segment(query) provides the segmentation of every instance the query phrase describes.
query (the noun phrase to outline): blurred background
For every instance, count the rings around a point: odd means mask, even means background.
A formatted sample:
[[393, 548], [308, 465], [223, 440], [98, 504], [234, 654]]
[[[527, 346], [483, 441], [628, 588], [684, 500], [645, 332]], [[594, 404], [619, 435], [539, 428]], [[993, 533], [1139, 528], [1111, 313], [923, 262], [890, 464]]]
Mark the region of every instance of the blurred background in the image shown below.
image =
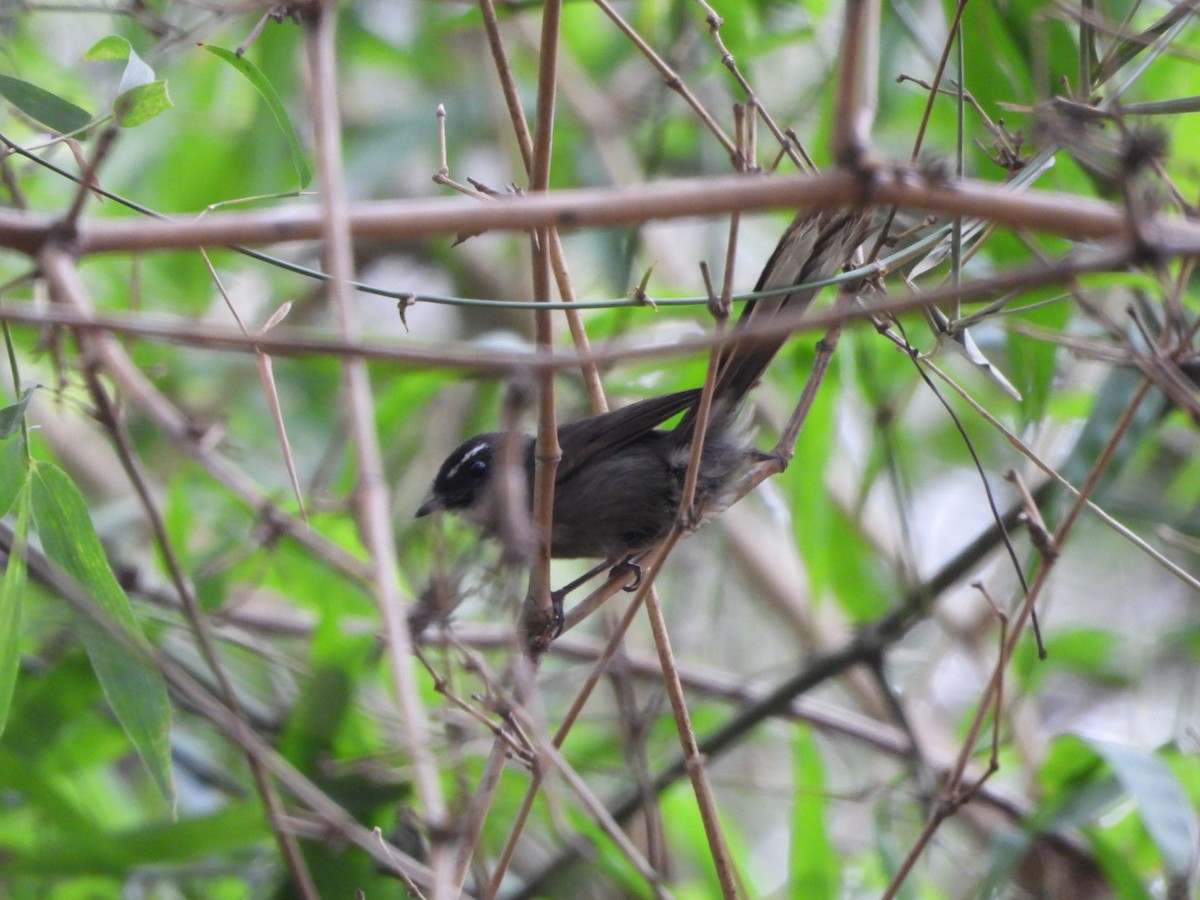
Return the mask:
[[[4, 206], [56, 218], [70, 209], [84, 160], [100, 160], [82, 220], [135, 219], [150, 236], [146, 251], [79, 257], [79, 278], [98, 315], [177, 329], [170, 342], [114, 327], [107, 350], [52, 319], [61, 302], [5, 226], [0, 305], [34, 320], [7, 324], [10, 379], [3, 379], [6, 579], [1, 664], [12, 697], [0, 743], [0, 891], [11, 897], [407, 896], [387, 853], [428, 864], [439, 848], [474, 848], [464, 890], [481, 897], [494, 877], [504, 897], [720, 896], [648, 626], [639, 614], [561, 747], [564, 757], [658, 875], [650, 877], [604, 831], [586, 797], [550, 773], [522, 830], [511, 827], [531, 782], [529, 759], [495, 750], [496, 730], [558, 730], [629, 599], [622, 593], [556, 642], [533, 676], [524, 726], [512, 718], [525, 578], [464, 523], [413, 518], [443, 457], [466, 436], [498, 427], [507, 380], [395, 359], [369, 362], [371, 416], [384, 461], [402, 599], [420, 610], [422, 662], [396, 662], [384, 641], [357, 501], [362, 488], [344, 386], [345, 358], [333, 353], [270, 354], [209, 348], [188, 330], [245, 328], [282, 336], [337, 332], [319, 241], [264, 246], [258, 259], [216, 245], [199, 251], [154, 249], [155, 213], [186, 219], [317, 205], [305, 7], [155, 0], [110, 5], [13, 3], [1, 7]], [[864, 304], [1042, 266], [1031, 287], [845, 328], [788, 467], [674, 552], [656, 583], [737, 882], [752, 897], [1187, 897], [1195, 892], [1200, 788], [1200, 468], [1193, 259], [1146, 243], [1137, 267], [1055, 276], [1084, 246], [1044, 231], [881, 208], [863, 254], [887, 266], [860, 294]], [[890, 3], [877, 21], [879, 99], [869, 152], [932, 176], [1051, 191], [1084, 219], [1106, 200], [1143, 226], [1156, 214], [1191, 217], [1196, 203], [1200, 39], [1188, 4]], [[752, 90], [759, 168], [794, 173], [766, 118], [827, 170], [844, 7], [836, 2], [632, 0], [611, 7], [575, 0], [562, 10], [550, 188], [612, 188], [733, 173], [729, 151], [613, 19], [640, 37], [729, 136]], [[364, 0], [337, 7], [336, 91], [348, 202], [517, 194], [529, 185], [492, 54], [498, 46], [534, 132], [542, 4], [502, 3], [495, 42], [484, 27], [490, 3]], [[528, 234], [502, 231], [353, 244], [363, 336], [397, 350], [439, 348], [451, 359], [533, 347], [532, 290]], [[593, 349], [663, 346], [710, 332], [701, 262], [723, 278], [729, 216], [563, 232], [564, 255], [577, 299], [610, 302], [580, 313]], [[55, 564], [132, 615], [160, 657], [130, 681], [96, 661], [98, 637], [52, 576]], [[755, 445], [772, 450], [816, 360], [818, 331], [791, 340], [754, 396]], [[706, 357], [696, 354], [605, 363], [602, 382], [612, 405], [703, 383]], [[319, 803], [274, 772], [276, 815], [244, 752], [177, 672], [216, 696], [325, 798]], [[397, 705], [393, 664], [412, 668], [448, 820], [431, 828], [409, 751], [412, 719]], [[732, 288], [749, 292], [794, 209], [741, 217]], [[1023, 602], [1022, 578], [1034, 584], [1046, 659], [1025, 630], [1009, 660], [1000, 647]], [[1025, 506], [1008, 472], [1028, 486], [1049, 531], [1065, 526], [1051, 555], [1040, 553], [1015, 517]], [[93, 528], [117, 589], [64, 561], [62, 547], [87, 547]], [[163, 553], [167, 545], [204, 616], [223, 677], [215, 670]], [[578, 371], [557, 379], [560, 419], [590, 412]], [[126, 119], [131, 78], [161, 105], [141, 121]], [[170, 710], [138, 707], [139, 677], [164, 690]], [[145, 478], [146, 500], [122, 465], [122, 433]], [[83, 126], [64, 140], [59, 101], [80, 108]], [[566, 583], [585, 563], [555, 561], [553, 582]], [[110, 148], [99, 149], [110, 114], [121, 124]], [[338, 815], [389, 841], [385, 853]], [[565, 320], [555, 318], [559, 350], [573, 346]], [[1003, 673], [998, 715], [988, 683]], [[654, 304], [628, 302], [642, 282]], [[945, 47], [949, 65], [929, 102]], [[1084, 486], [1093, 506], [1071, 512]], [[1009, 548], [994, 525], [1008, 515]]]

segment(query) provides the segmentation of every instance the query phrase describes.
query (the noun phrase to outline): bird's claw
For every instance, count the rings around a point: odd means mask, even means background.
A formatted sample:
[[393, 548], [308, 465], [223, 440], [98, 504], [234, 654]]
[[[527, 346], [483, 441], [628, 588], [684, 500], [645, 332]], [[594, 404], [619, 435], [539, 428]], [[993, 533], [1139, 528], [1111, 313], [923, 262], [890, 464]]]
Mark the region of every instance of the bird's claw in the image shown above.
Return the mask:
[[623, 586], [622, 590], [630, 593], [635, 592], [640, 588], [643, 578], [643, 567], [629, 558], [614, 566], [610, 571], [610, 577], [618, 577], [631, 571], [634, 577], [632, 582]]

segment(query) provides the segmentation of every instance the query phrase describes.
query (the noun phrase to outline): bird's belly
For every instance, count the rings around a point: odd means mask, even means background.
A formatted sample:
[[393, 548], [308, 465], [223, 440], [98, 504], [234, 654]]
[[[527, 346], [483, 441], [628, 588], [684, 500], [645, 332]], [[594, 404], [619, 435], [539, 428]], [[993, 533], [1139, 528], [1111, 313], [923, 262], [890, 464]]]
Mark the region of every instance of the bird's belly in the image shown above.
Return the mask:
[[683, 473], [674, 470], [666, 456], [626, 451], [591, 466], [585, 478], [572, 478], [559, 485], [556, 491], [551, 547], [552, 556], [560, 558], [604, 558], [617, 560], [650, 547], [667, 534], [678, 510]]

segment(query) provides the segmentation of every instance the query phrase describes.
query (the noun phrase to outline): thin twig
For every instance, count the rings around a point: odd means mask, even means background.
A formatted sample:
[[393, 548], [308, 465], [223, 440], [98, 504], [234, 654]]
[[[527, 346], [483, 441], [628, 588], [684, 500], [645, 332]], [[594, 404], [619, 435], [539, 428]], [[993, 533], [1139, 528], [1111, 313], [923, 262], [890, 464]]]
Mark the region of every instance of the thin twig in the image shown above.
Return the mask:
[[[533, 493], [534, 553], [530, 568], [529, 590], [522, 616], [524, 628], [531, 636], [545, 634], [553, 617], [550, 577], [552, 528], [555, 482], [561, 451], [558, 439], [553, 373], [544, 372], [537, 375], [538, 413]], [[556, 96], [557, 61], [562, 7], [561, 0], [548, 0], [543, 7], [538, 77], [536, 128], [530, 172], [530, 188], [533, 195], [548, 191]], [[532, 252], [533, 300], [545, 302], [551, 301], [549, 247], [550, 231], [545, 227], [534, 230]], [[554, 343], [551, 313], [547, 308], [534, 312], [537, 349], [547, 353]]]
[[[715, 345], [727, 346], [786, 333], [824, 330], [834, 325], [898, 315], [948, 301], [979, 302], [1039, 286], [1069, 283], [1079, 275], [1125, 269], [1133, 259], [1133, 250], [1122, 241], [1098, 245], [1061, 260], [1010, 270], [976, 281], [878, 300], [875, 304], [794, 315], [785, 314], [726, 332], [650, 346], [609, 346], [591, 351], [589, 356], [557, 356], [484, 350], [473, 344], [426, 349], [358, 339], [352, 340], [294, 329], [277, 329], [267, 334], [248, 337], [235, 330], [183, 320], [174, 321], [155, 316], [6, 306], [0, 308], [0, 320], [37, 326], [58, 325], [146, 337], [153, 340], [242, 352], [254, 352], [258, 348], [277, 356], [302, 356], [318, 354], [383, 361], [423, 368], [460, 369], [481, 374], [508, 375], [518, 371], [536, 372], [578, 367], [581, 359], [599, 364], [671, 358], [708, 350]], [[129, 379], [141, 382], [137, 396], [156, 411], [147, 413], [157, 420], [161, 404], [164, 430], [188, 436], [186, 418], [130, 364]], [[845, 280], [858, 280], [864, 271], [876, 271], [871, 267], [847, 275]], [[792, 286], [771, 293], [792, 292]], [[123, 354], [118, 344], [110, 352]]]
[[606, 0], [592, 0], [630, 40], [660, 74], [669, 88], [679, 94], [730, 156], [731, 161], [736, 165], [737, 155], [737, 146], [704, 107], [697, 96], [689, 89], [684, 81], [629, 23], [624, 20]]
[[[350, 433], [358, 468], [359, 507], [365, 542], [371, 553], [373, 582], [391, 660], [391, 670], [415, 780], [430, 836], [430, 866], [434, 875], [433, 896], [435, 900], [447, 897], [451, 864], [443, 836], [449, 824], [438, 769], [429, 745], [429, 727], [417, 689], [406, 610], [397, 590], [399, 577], [386, 486], [377, 435], [367, 367], [361, 358], [343, 361], [343, 385]], [[311, 102], [314, 121], [318, 167], [324, 188], [321, 194], [323, 229], [330, 276], [330, 297], [343, 339], [358, 340], [361, 330], [348, 282], [354, 275], [348, 208], [341, 157], [341, 132], [337, 102], [336, 9], [332, 4], [319, 8], [305, 30], [305, 45], [312, 76]]]
[[[958, 759], [951, 773], [950, 783], [960, 780], [984, 723], [993, 696], [1000, 688], [1000, 674], [1007, 665], [1014, 652], [1035, 604], [1054, 567], [1052, 557], [1043, 560], [1027, 592], [1002, 654], [997, 672], [988, 683], [962, 745]], [[1109, 438], [1100, 452], [1084, 484], [1053, 535], [1053, 544], [1061, 548], [1102, 476], [1106, 471], [1121, 440], [1132, 423], [1138, 408], [1151, 388], [1150, 380], [1143, 380], [1112, 430]]]
[[1008, 618], [996, 605], [979, 581], [972, 584], [979, 589], [1000, 620], [998, 640], [1000, 650], [993, 673], [997, 683], [992, 711], [992, 735], [991, 754], [987, 768], [964, 790], [961, 786], [961, 780], [947, 783], [940, 797], [934, 805], [922, 831], [897, 869], [880, 900], [892, 900], [900, 890], [916, 863], [942, 823], [966, 805], [981, 795], [988, 781], [999, 769], [1000, 718], [1003, 707], [1003, 653], [1007, 638]]
[[[885, 616], [861, 626], [857, 634], [839, 648], [808, 658], [798, 670], [747, 704], [722, 725], [699, 740], [698, 750], [706, 759], [712, 760], [737, 746], [746, 735], [765, 720], [785, 713], [796, 699], [869, 659], [876, 658], [885, 646], [896, 643], [925, 617], [931, 602], [968, 574], [999, 542], [999, 528], [993, 523], [947, 562], [929, 579], [907, 592]], [[687, 760], [682, 755], [662, 767], [653, 779], [654, 788], [661, 793], [689, 774]], [[551, 873], [568, 864], [578, 851], [572, 849], [531, 878], [517, 897], [534, 898]], [[614, 817], [621, 822], [645, 801], [642, 792], [630, 792], [611, 805]], [[1003, 515], [1005, 527], [1011, 529], [1017, 525], [1021, 507], [1015, 505]], [[1043, 496], [1044, 485], [1034, 495]]]
[[[84, 587], [50, 561], [39, 551], [25, 544], [25, 554], [30, 573], [81, 616], [130, 653], [156, 667], [181, 703], [209, 722], [243, 752], [258, 757], [283, 787], [315, 813], [326, 826], [326, 833], [341, 835], [366, 852], [387, 870], [426, 886], [432, 884], [432, 876], [427, 868], [393, 845], [382, 847], [380, 840], [296, 769], [254, 730], [245, 728], [240, 720], [179, 664], [111, 619]], [[0, 521], [0, 545], [14, 547], [14, 534], [6, 523]]]
[[[251, 730], [235, 688], [218, 654], [211, 633], [211, 627], [195, 596], [170, 537], [164, 520], [148, 484], [147, 477], [114, 404], [98, 376], [101, 356], [90, 352], [88, 336], [81, 334], [79, 338], [84, 358], [83, 373], [101, 425], [108, 431], [121, 463], [137, 494], [193, 635], [238, 728]], [[258, 756], [247, 751], [246, 759], [277, 843], [301, 897], [316, 900], [319, 895], [294, 835], [282, 827], [283, 807]], [[89, 305], [82, 297], [84, 288], [77, 271], [66, 252], [49, 248], [41, 257], [41, 270], [51, 285], [51, 294], [75, 306]]]

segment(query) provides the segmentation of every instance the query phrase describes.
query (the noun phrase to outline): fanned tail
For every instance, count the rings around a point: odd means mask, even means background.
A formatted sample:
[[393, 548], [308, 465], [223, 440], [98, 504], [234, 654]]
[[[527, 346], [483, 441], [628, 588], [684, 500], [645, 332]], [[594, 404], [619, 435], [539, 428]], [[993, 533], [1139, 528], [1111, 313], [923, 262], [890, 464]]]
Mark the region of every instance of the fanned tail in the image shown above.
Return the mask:
[[[758, 279], [755, 291], [759, 292], [833, 277], [848, 261], [865, 236], [868, 218], [861, 209], [799, 213], [784, 233]], [[775, 333], [738, 341], [727, 346], [720, 358], [713, 402], [725, 414], [732, 414], [759, 380], [767, 367], [790, 336], [791, 331], [781, 330]], [[821, 289], [803, 287], [783, 295], [748, 302], [737, 320], [734, 331], [755, 327], [784, 315], [796, 321]], [[677, 428], [686, 434], [694, 427], [695, 409], [688, 412]]]

